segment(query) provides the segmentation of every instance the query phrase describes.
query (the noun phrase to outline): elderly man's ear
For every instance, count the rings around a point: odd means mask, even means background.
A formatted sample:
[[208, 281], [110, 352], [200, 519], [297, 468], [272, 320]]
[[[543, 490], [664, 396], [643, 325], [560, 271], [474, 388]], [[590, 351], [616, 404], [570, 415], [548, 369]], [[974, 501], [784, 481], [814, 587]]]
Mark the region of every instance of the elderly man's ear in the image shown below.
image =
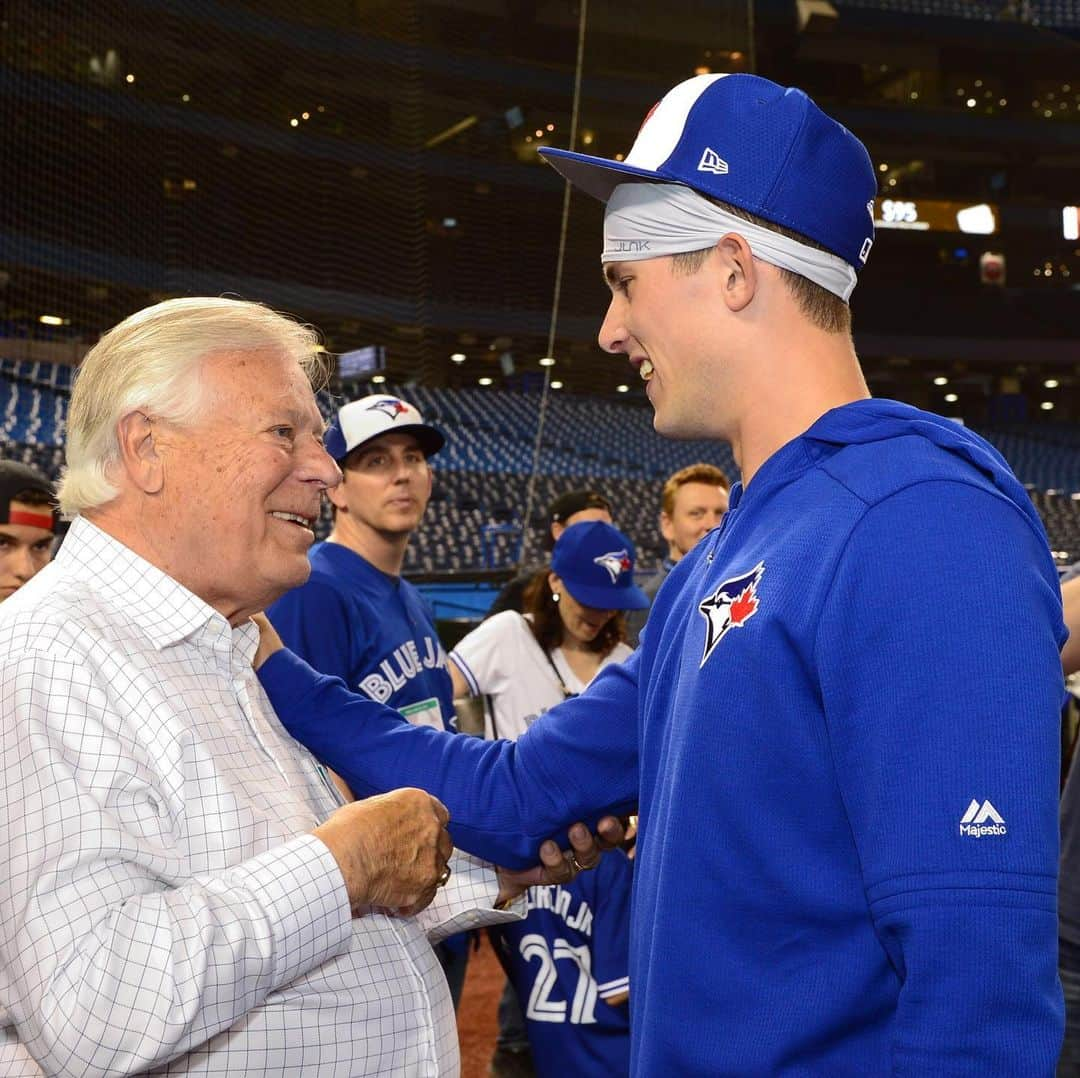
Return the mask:
[[133, 484], [146, 494], [158, 494], [164, 484], [164, 472], [163, 461], [156, 441], [155, 426], [152, 420], [144, 413], [137, 411], [126, 414], [119, 422], [117, 430], [120, 453], [120, 466]]

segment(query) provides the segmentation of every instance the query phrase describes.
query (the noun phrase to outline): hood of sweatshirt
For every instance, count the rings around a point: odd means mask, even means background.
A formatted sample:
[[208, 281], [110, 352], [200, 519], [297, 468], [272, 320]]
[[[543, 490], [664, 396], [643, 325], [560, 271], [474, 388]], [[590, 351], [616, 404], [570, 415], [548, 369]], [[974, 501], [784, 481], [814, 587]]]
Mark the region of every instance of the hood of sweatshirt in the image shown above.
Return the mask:
[[972, 466], [988, 479], [999, 492], [1013, 502], [1039, 532], [1046, 536], [1042, 521], [1027, 491], [1017, 479], [1000, 453], [980, 436], [954, 421], [895, 401], [884, 399], [864, 399], [836, 408], [825, 414], [801, 436], [811, 453], [815, 444], [823, 448], [871, 443], [903, 436], [922, 438]]

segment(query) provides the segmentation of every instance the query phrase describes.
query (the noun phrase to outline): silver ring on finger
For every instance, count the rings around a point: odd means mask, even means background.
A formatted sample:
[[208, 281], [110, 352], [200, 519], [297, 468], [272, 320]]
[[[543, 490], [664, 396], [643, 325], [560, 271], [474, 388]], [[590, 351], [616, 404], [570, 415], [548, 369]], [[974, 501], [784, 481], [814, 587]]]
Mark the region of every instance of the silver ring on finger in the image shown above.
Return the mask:
[[437, 887], [444, 887], [449, 880], [451, 875], [451, 868], [449, 864], [446, 863], [436, 882]]
[[577, 859], [576, 851], [571, 851], [569, 855], [569, 863], [576, 873], [585, 871], [585, 867]]

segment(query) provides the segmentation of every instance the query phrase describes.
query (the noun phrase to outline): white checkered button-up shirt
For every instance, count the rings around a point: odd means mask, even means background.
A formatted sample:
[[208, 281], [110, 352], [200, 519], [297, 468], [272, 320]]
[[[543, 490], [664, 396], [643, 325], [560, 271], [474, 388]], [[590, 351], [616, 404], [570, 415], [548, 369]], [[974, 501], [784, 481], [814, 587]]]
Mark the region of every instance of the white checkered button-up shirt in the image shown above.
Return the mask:
[[237, 1076], [457, 1075], [457, 1032], [446, 984], [426, 937], [507, 918], [490, 910], [499, 889], [491, 867], [457, 854], [451, 883], [419, 918], [399, 919], [374, 911], [352, 920], [344, 883], [330, 850], [310, 833], [341, 801], [314, 759], [281, 728], [250, 666], [258, 635], [251, 624], [235, 629], [200, 599], [84, 519], [77, 519], [55, 561], [0, 607], [0, 995], [0, 1075], [106, 1075], [136, 1073]]

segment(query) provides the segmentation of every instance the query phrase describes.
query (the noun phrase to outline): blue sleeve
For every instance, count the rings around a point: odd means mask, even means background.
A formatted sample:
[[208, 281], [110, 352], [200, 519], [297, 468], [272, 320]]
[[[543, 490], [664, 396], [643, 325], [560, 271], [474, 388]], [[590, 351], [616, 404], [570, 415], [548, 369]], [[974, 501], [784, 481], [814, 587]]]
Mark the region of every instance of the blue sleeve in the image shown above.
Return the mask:
[[257, 673], [279, 717], [292, 736], [307, 746], [318, 759], [341, 775], [359, 798], [405, 786], [421, 787], [441, 799], [451, 814], [451, 833], [460, 848], [497, 864], [523, 869], [536, 863], [539, 844], [550, 836], [567, 848], [566, 827], [580, 819], [593, 828], [602, 814], [634, 812], [637, 802], [636, 679], [630, 663], [605, 668], [585, 693], [547, 712], [516, 742], [482, 740], [408, 724], [395, 711], [350, 692], [339, 679], [320, 676], [298, 657], [283, 649], [266, 661]]
[[267, 609], [266, 613], [285, 645], [321, 673], [341, 678], [348, 684], [352, 684], [356, 662], [354, 658], [352, 635], [361, 620], [350, 616], [344, 596], [337, 590], [315, 579], [286, 593]]
[[963, 483], [935, 482], [908, 489], [867, 510], [850, 539], [820, 614], [815, 650], [831, 747], [862, 869], [868, 904], [880, 942], [901, 981], [892, 1057], [894, 1075], [1052, 1075], [1062, 1037], [1063, 1009], [1057, 974], [1056, 898], [1061, 602], [1046, 544], [1008, 500]]

